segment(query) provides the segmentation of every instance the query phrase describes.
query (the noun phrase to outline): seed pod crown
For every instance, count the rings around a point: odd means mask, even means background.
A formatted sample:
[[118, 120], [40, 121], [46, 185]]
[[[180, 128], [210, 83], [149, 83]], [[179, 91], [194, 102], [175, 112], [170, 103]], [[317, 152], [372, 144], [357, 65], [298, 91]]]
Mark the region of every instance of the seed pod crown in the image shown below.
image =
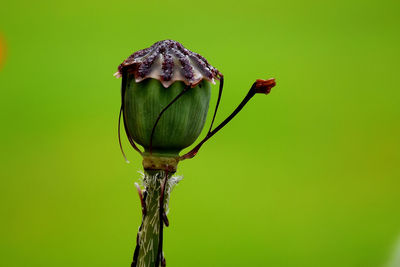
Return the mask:
[[122, 76], [123, 71], [134, 74], [136, 83], [148, 78], [160, 80], [163, 86], [167, 88], [176, 81], [182, 81], [187, 85], [194, 87], [203, 80], [207, 80], [215, 84], [215, 80], [219, 80], [222, 75], [217, 69], [210, 65], [206, 59], [200, 55], [187, 49], [179, 42], [171, 40], [165, 40], [154, 43], [151, 47], [135, 52], [119, 65], [117, 74], [115, 74], [118, 78]]

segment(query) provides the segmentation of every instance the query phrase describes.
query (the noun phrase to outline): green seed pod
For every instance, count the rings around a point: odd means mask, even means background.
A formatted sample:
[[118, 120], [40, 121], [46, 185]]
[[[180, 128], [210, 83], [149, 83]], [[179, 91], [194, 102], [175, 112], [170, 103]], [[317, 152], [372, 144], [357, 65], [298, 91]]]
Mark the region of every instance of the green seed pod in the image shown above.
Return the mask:
[[[232, 113], [213, 129], [214, 122], [221, 98], [223, 87], [223, 75], [216, 69], [209, 64], [205, 58], [184, 48], [180, 43], [170, 40], [164, 40], [156, 43], [150, 47], [136, 52], [126, 59], [118, 68], [117, 77], [122, 77], [121, 94], [121, 104], [118, 129], [120, 145], [122, 150], [120, 135], [120, 122], [122, 117], [128, 139], [133, 148], [143, 156], [143, 166], [145, 170], [143, 180], [144, 190], [137, 186], [142, 208], [142, 223], [138, 232], [136, 245], [131, 266], [165, 266], [165, 260], [163, 252], [163, 227], [170, 225], [166, 212], [171, 191], [174, 186], [180, 179], [171, 175], [176, 169], [179, 161], [192, 158], [197, 154], [202, 145], [232, 120], [243, 108], [255, 94], [268, 94], [275, 85], [275, 78], [265, 80], [259, 79], [254, 82], [247, 94]], [[208, 111], [211, 92], [211, 83], [215, 83], [219, 79], [219, 92], [211, 124], [205, 137], [185, 155], [179, 155], [181, 150], [191, 145], [199, 136], [204, 126]], [[144, 148], [143, 152], [137, 147], [136, 143]]]
[[[174, 40], [164, 40], [156, 43], [150, 47], [136, 52], [129, 57], [119, 66], [118, 71], [115, 75], [122, 78], [121, 94], [122, 100], [120, 115], [123, 119], [125, 130], [130, 143], [143, 157], [144, 170], [163, 170], [175, 172], [178, 162], [185, 159], [193, 158], [203, 144], [235, 117], [246, 104], [255, 94], [268, 94], [275, 85], [275, 79], [261, 80], [256, 80], [245, 97], [235, 110], [213, 130], [213, 125], [220, 101], [223, 87], [223, 75], [215, 68], [209, 64], [205, 58], [198, 54], [190, 51]], [[181, 150], [191, 145], [199, 136], [204, 126], [207, 116], [211, 92], [210, 82], [215, 84], [215, 79], [220, 81], [218, 98], [211, 124], [206, 136], [191, 150], [183, 156], [178, 155]], [[138, 149], [136, 142], [144, 148], [143, 152]]]
[[[133, 75], [128, 75], [126, 90], [124, 98], [124, 117], [127, 118], [126, 123], [128, 135], [145, 149], [144, 154], [162, 157], [179, 157], [179, 152], [183, 149], [193, 144], [200, 134], [203, 128], [205, 123], [209, 105], [211, 90], [209, 82], [203, 81], [193, 88], [186, 89], [187, 87], [183, 82], [179, 81], [172, 84], [169, 88], [165, 88], [159, 80], [153, 79], [147, 79], [138, 83], [134, 79]], [[156, 121], [163, 109], [178, 95], [186, 90], [189, 90], [183, 95], [164, 112], [160, 118], [152, 136], [152, 132]]]
[[[120, 65], [116, 77], [122, 77], [122, 101], [121, 112], [123, 116], [125, 130], [132, 146], [144, 156], [144, 169], [167, 169], [174, 171], [179, 160], [179, 154], [181, 150], [191, 145], [199, 136], [204, 126], [207, 116], [211, 92], [210, 84], [222, 78], [222, 74], [208, 63], [203, 57], [184, 48], [180, 43], [170, 40], [165, 40], [156, 43], [151, 47], [135, 52]], [[144, 148], [143, 153], [136, 147], [135, 142]]]

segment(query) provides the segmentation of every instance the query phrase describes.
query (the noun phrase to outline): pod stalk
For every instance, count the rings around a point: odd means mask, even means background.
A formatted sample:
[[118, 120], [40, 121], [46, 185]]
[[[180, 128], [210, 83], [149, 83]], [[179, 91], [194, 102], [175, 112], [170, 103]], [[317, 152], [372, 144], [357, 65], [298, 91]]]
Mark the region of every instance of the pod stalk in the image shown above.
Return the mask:
[[142, 189], [136, 184], [142, 208], [142, 222], [139, 228], [136, 241], [136, 245], [132, 260], [131, 267], [161, 267], [165, 266], [165, 260], [163, 252], [163, 233], [164, 225], [169, 226], [169, 221], [167, 217], [169, 198], [174, 187], [181, 179], [180, 177], [172, 176], [172, 173], [163, 170], [153, 171], [145, 171], [143, 175], [143, 183], [144, 189]]

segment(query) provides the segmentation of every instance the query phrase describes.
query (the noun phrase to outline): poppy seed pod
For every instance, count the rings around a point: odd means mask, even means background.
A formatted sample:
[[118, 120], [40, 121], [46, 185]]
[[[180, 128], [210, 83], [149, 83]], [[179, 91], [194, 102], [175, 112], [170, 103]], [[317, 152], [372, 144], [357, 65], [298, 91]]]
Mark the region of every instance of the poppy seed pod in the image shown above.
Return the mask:
[[222, 77], [221, 73], [213, 67], [201, 56], [186, 49], [178, 42], [171, 40], [164, 40], [156, 43], [150, 47], [136, 52], [126, 59], [119, 67], [116, 76], [122, 78], [122, 105], [121, 109], [126, 133], [133, 146], [135, 142], [143, 147], [144, 164], [146, 169], [154, 169], [165, 168], [167, 164], [174, 170], [181, 150], [191, 145], [199, 136], [204, 126], [208, 111], [211, 92], [210, 83], [214, 83]]
[[[187, 49], [181, 43], [171, 40], [158, 41], [150, 47], [136, 52], [126, 59], [119, 66], [115, 77], [122, 77], [121, 94], [122, 101], [120, 112], [120, 121], [122, 116], [126, 134], [130, 143], [143, 157], [144, 170], [166, 170], [174, 173], [179, 161], [194, 157], [202, 145], [232, 119], [256, 93], [268, 94], [275, 83], [274, 79], [256, 81], [246, 96], [233, 113], [213, 130], [212, 128], [220, 101], [223, 87], [223, 76], [217, 69], [210, 65], [204, 57]], [[193, 144], [200, 134], [205, 124], [209, 106], [211, 91], [211, 84], [215, 84], [215, 80], [219, 80], [219, 93], [210, 128], [205, 138], [191, 150], [183, 156], [178, 155], [181, 150]], [[136, 143], [144, 148], [143, 152], [137, 147]]]
[[[122, 119], [127, 137], [133, 148], [143, 156], [143, 189], [137, 184], [137, 188], [142, 208], [142, 221], [137, 236], [131, 267], [154, 267], [167, 266], [163, 252], [164, 226], [170, 225], [167, 216], [169, 199], [171, 191], [182, 178], [172, 175], [176, 170], [178, 162], [194, 157], [205, 142], [211, 138], [235, 117], [255, 94], [269, 94], [271, 89], [275, 84], [275, 79], [256, 80], [244, 98], [229, 116], [213, 128], [222, 93], [224, 77], [218, 70], [209, 64], [205, 58], [184, 48], [180, 43], [170, 40], [165, 40], [156, 43], [150, 47], [136, 52], [121, 63], [115, 76], [122, 77], [121, 94], [121, 105], [118, 126], [119, 143], [123, 154], [126, 160], [121, 144], [120, 131], [121, 118]], [[219, 81], [218, 95], [210, 126], [204, 138], [188, 152], [183, 155], [179, 154], [183, 149], [193, 144], [203, 130], [208, 112], [211, 93], [211, 84], [215, 84], [215, 80]], [[143, 147], [143, 152], [138, 148], [137, 144]]]

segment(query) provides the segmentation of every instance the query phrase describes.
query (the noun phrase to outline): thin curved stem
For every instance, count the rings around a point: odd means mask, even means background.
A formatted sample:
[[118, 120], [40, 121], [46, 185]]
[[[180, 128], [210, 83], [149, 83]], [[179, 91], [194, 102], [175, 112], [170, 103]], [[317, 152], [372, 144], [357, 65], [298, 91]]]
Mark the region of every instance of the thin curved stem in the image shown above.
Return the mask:
[[126, 117], [124, 113], [125, 98], [125, 94], [127, 83], [127, 76], [128, 74], [126, 70], [122, 70], [121, 94], [121, 104], [119, 116], [118, 121], [118, 135], [120, 147], [122, 153], [126, 161], [129, 162], [127, 159], [125, 154], [123, 150], [120, 135], [120, 125], [121, 117], [123, 117], [124, 128], [127, 136], [128, 140], [133, 148], [141, 155], [143, 154], [140, 150], [135, 143], [133, 139], [130, 135], [127, 129], [128, 129], [126, 119]]
[[183, 90], [165, 107], [163, 109], [158, 116], [154, 125], [152, 129], [151, 135], [150, 138], [150, 143], [149, 150], [151, 155], [152, 151], [152, 147], [153, 149], [152, 143], [153, 145], [153, 139], [155, 132], [156, 127], [162, 116], [167, 109], [173, 104], [182, 96], [187, 92], [190, 87], [191, 86], [185, 86]]
[[187, 153], [179, 158], [180, 161], [187, 159], [193, 158], [198, 152], [202, 145], [220, 130], [236, 116], [253, 96], [258, 93], [267, 94], [270, 92], [271, 88], [275, 86], [275, 79], [271, 78], [272, 79], [264, 80], [258, 79], [253, 84], [246, 96], [232, 113], [212, 131], [209, 131], [205, 138], [197, 145], [191, 150]]

